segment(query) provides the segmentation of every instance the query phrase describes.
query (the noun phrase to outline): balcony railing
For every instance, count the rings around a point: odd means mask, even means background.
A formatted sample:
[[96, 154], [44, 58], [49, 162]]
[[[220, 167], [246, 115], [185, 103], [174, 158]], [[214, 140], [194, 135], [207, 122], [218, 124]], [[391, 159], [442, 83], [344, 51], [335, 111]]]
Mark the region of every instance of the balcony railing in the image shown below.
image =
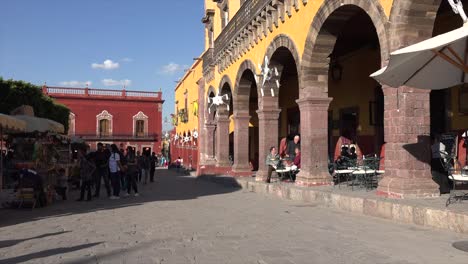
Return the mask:
[[209, 48], [203, 55], [202, 57], [203, 67], [203, 72], [205, 72], [210, 69], [210, 67], [214, 64], [213, 53], [213, 48]]
[[141, 135], [125, 134], [102, 135], [90, 134], [81, 134], [77, 133], [73, 136], [87, 140], [91, 140], [112, 141], [126, 141], [124, 140], [133, 141], [159, 141], [159, 134], [156, 133], [152, 134]]
[[272, 0], [246, 0], [239, 10], [223, 30], [220, 35], [216, 38], [214, 46], [214, 57], [218, 58], [219, 54], [232, 42], [233, 42], [240, 32], [242, 30], [257, 16], [261, 13], [261, 12]]
[[75, 96], [98, 97], [110, 97], [133, 98], [141, 98], [154, 99], [161, 100], [162, 96], [161, 92], [136, 91], [118, 90], [97, 89], [85, 88], [79, 88], [57, 87], [51, 87], [43, 86], [43, 93], [49, 95]]

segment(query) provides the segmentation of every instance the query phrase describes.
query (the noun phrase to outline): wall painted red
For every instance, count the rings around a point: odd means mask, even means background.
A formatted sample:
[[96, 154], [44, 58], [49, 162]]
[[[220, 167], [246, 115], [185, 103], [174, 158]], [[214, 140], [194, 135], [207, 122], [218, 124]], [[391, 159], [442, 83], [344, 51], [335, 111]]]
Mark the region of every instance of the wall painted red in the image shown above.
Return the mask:
[[[51, 87], [43, 87], [43, 92], [68, 107], [75, 116], [75, 136], [80, 137], [87, 138], [87, 141], [93, 148], [98, 141], [109, 142], [119, 144], [137, 146], [139, 151], [144, 147], [151, 147], [157, 153], [161, 153], [162, 119], [162, 106], [164, 102], [160, 92], [156, 93], [129, 91], [113, 91], [112, 95], [90, 95], [90, 91], [103, 94], [109, 90], [71, 88]], [[104, 138], [100, 139], [96, 137], [97, 120], [96, 116], [105, 110], [112, 115], [112, 140]], [[133, 116], [137, 115], [141, 110], [148, 118], [148, 137], [140, 138], [134, 137], [134, 121]], [[126, 96], [132, 93], [142, 94], [142, 96]]]

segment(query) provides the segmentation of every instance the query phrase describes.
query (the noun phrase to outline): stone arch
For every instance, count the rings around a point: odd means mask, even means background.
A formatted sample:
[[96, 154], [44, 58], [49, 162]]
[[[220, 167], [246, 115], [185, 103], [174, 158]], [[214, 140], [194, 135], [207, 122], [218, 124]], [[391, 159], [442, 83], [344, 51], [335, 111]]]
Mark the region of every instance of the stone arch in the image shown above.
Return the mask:
[[225, 85], [228, 84], [232, 91], [233, 88], [232, 83], [228, 75], [224, 75], [221, 80], [218, 87], [218, 93], [222, 93], [222, 90]]
[[[252, 72], [255, 78], [253, 81], [256, 85], [258, 87], [255, 75], [257, 71], [254, 63], [250, 60], [245, 60], [240, 66], [236, 77], [235, 86], [233, 93], [233, 101], [234, 113], [241, 110], [248, 111], [249, 107], [250, 87], [253, 82], [246, 82], [242, 78], [245, 72], [249, 70]], [[258, 95], [258, 88], [257, 93]]]
[[389, 30], [390, 34], [390, 47], [391, 51], [407, 46], [426, 39], [432, 37], [435, 19], [442, 0], [435, 0], [431, 1], [421, 0], [394, 0], [389, 20], [390, 22]]
[[211, 123], [214, 122], [215, 116], [215, 111], [211, 111], [211, 114], [208, 110], [208, 109], [210, 106], [210, 104], [208, 102], [208, 98], [209, 98], [211, 94], [216, 95], [217, 92], [213, 86], [210, 86], [206, 94], [205, 103], [206, 107], [204, 109], [205, 117], [206, 117], [205, 119], [207, 123]]
[[233, 89], [231, 80], [230, 79], [227, 75], [224, 75], [221, 80], [217, 89], [218, 89], [217, 94], [222, 95], [224, 95], [223, 96], [227, 94], [228, 98], [228, 102], [227, 102], [229, 107], [221, 107], [221, 109], [218, 109], [218, 113], [221, 114], [227, 114], [228, 116], [233, 113], [231, 112], [233, 111], [232, 106], [233, 103], [232, 98]]
[[[294, 59], [298, 73], [299, 88], [300, 86], [301, 88], [300, 80], [301, 82], [301, 76], [300, 78], [301, 70], [300, 72], [301, 66], [301, 60], [296, 46], [294, 42], [288, 35], [284, 34], [279, 34], [272, 40], [266, 51], [265, 56], [271, 61], [272, 57], [277, 50], [282, 47], [286, 48], [292, 55]], [[262, 67], [264, 63], [263, 61], [262, 65]]]
[[[332, 52], [336, 43], [337, 37], [323, 28], [326, 22], [334, 18], [329, 16], [338, 9], [348, 6], [352, 6], [364, 10], [373, 22], [379, 40], [381, 56], [381, 62], [387, 61], [389, 54], [389, 43], [387, 31], [387, 18], [381, 5], [376, 1], [346, 0], [330, 0], [324, 2], [315, 16], [311, 24], [308, 35], [306, 39], [305, 47], [301, 62], [301, 67], [300, 71], [301, 81], [300, 98], [311, 97], [328, 97], [328, 84], [329, 56]], [[343, 10], [342, 14], [335, 16], [341, 19], [354, 14]]]

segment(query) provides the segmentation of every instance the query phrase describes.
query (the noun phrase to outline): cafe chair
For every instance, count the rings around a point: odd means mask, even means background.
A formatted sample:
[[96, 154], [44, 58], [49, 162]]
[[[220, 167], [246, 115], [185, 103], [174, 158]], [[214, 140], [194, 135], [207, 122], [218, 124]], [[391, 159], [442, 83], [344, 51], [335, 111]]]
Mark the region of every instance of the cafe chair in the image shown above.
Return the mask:
[[32, 204], [32, 209], [34, 209], [36, 205], [37, 201], [37, 196], [36, 198], [35, 192], [33, 188], [22, 188], [18, 189], [18, 197], [19, 203], [18, 208], [22, 208], [22, 207], [25, 203], [29, 203]]

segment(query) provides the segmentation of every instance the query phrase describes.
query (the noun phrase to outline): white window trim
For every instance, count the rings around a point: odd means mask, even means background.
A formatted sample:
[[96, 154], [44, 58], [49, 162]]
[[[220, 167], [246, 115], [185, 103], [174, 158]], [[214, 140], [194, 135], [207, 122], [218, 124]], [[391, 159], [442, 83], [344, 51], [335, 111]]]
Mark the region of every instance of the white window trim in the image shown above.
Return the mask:
[[146, 115], [141, 111], [140, 111], [135, 115], [133, 117], [133, 136], [136, 137], [136, 123], [139, 119], [140, 120], [144, 121], [144, 135], [145, 137], [148, 136], [148, 129], [149, 117]]
[[69, 122], [68, 135], [71, 136], [75, 136], [76, 132], [76, 115], [72, 112], [70, 112], [69, 117]]
[[100, 136], [99, 131], [99, 125], [100, 121], [105, 119], [109, 120], [110, 131], [109, 132], [109, 136], [112, 136], [113, 134], [113, 115], [110, 114], [107, 110], [103, 110], [100, 114], [96, 115], [96, 134], [98, 137]]

